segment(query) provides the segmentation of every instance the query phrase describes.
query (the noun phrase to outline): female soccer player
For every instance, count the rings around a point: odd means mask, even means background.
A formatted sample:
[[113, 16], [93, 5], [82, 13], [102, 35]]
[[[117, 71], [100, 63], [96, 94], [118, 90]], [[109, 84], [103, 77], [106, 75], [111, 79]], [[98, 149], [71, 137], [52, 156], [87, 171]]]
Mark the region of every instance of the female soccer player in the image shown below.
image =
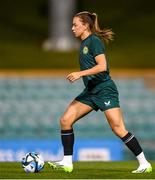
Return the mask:
[[115, 84], [110, 76], [105, 54], [105, 49], [103, 43], [101, 39], [107, 42], [113, 39], [113, 32], [109, 29], [105, 30], [101, 30], [99, 26], [98, 21], [97, 14], [84, 11], [76, 14], [73, 18], [73, 23], [72, 30], [75, 36], [81, 40], [80, 53], [79, 64], [80, 62], [80, 71], [71, 73], [67, 76], [67, 80], [68, 80], [72, 83], [82, 77], [84, 82], [85, 88], [82, 93], [75, 98], [68, 107], [64, 113], [60, 120], [61, 130], [61, 137], [62, 143], [64, 150], [64, 156], [62, 160], [58, 162], [48, 162], [50, 166], [54, 169], [60, 169], [66, 172], [72, 172], [73, 168], [73, 164], [72, 160], [74, 140], [73, 124], [78, 120], [93, 110], [99, 110], [103, 111], [110, 126], [112, 130], [126, 145], [133, 153], [136, 157], [139, 163], [139, 167], [131, 173], [138, 173], [151, 172], [152, 170], [151, 164], [147, 161], [142, 150], [142, 149], [135, 136], [126, 129], [123, 118], [119, 103], [118, 91]]

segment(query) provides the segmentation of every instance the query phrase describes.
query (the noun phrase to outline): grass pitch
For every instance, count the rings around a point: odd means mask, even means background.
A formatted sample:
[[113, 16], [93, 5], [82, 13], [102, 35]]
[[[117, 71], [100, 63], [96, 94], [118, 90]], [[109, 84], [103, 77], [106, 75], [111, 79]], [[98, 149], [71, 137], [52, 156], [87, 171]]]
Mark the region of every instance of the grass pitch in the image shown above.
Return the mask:
[[[39, 173], [25, 173], [23, 169], [22, 168], [21, 163], [17, 162], [1, 162], [0, 165], [0, 178], [3, 179], [154, 179], [155, 177], [155, 172], [143, 174], [132, 174], [131, 171], [135, 169], [137, 166], [137, 162], [135, 161], [130, 161], [126, 162], [75, 162], [74, 165], [74, 171], [71, 173], [67, 173], [59, 171], [56, 171], [52, 170], [46, 163], [44, 169]], [[153, 168], [154, 170], [155, 168], [155, 162], [151, 161]]]

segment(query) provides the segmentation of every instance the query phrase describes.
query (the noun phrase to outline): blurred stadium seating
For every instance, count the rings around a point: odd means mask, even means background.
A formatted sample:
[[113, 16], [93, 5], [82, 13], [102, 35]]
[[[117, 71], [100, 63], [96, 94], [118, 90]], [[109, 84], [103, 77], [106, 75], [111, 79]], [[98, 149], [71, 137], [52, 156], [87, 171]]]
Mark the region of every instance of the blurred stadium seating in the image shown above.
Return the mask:
[[[81, 81], [71, 84], [66, 81], [62, 78], [53, 78], [49, 77], [43, 78], [19, 78], [21, 77], [13, 78], [1, 77], [0, 80], [0, 140], [15, 139], [59, 139], [59, 119], [68, 104], [74, 97], [80, 93], [83, 88]], [[123, 110], [127, 127], [133, 133], [140, 139], [150, 158], [155, 159], [154, 152], [154, 147], [153, 143], [155, 139], [155, 123], [154, 119], [155, 113], [154, 109], [155, 105], [155, 91], [152, 90], [145, 87], [143, 79], [138, 78], [136, 79], [116, 79], [115, 81], [118, 87], [120, 94], [121, 106]], [[77, 137], [82, 138], [115, 138], [109, 127], [102, 112], [93, 112], [85, 117], [75, 125], [75, 130]]]

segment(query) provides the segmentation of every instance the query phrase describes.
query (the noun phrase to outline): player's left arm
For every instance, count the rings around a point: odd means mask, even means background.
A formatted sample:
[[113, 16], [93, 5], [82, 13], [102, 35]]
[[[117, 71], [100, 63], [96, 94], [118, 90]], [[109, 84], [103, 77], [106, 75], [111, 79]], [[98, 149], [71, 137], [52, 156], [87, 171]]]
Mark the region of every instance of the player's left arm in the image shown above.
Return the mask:
[[69, 74], [66, 78], [71, 82], [75, 82], [73, 81], [77, 80], [83, 76], [86, 76], [95, 74], [106, 71], [106, 69], [107, 67], [105, 54], [100, 54], [96, 56], [95, 59], [97, 64], [92, 68], [85, 70], [77, 72], [73, 72]]

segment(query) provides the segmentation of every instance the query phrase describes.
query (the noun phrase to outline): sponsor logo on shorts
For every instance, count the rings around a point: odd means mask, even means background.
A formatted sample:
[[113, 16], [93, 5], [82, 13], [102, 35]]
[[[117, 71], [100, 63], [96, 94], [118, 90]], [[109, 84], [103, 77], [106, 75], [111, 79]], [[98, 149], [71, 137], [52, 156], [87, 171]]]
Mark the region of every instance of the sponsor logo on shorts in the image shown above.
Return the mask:
[[110, 100], [106, 102], [104, 102], [105, 106], [110, 106], [111, 104]]

